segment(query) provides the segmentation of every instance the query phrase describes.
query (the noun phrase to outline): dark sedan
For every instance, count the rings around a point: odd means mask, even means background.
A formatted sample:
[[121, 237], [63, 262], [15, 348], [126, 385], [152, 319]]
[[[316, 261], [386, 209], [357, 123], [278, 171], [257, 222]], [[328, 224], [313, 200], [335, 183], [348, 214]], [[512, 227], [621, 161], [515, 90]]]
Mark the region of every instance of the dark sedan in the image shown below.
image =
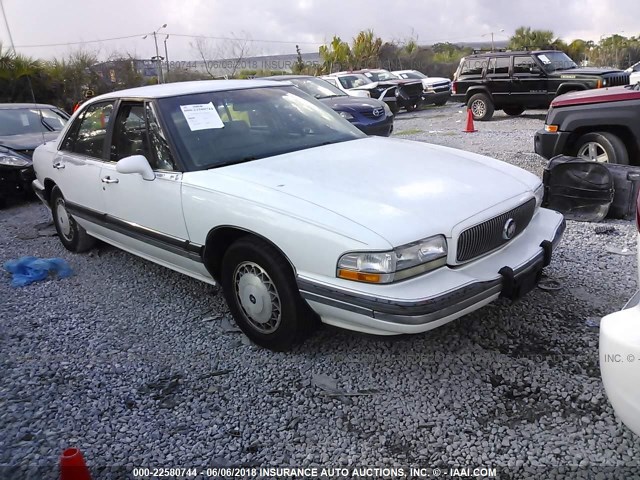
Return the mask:
[[284, 81], [289, 81], [301, 90], [317, 99], [338, 113], [367, 135], [390, 136], [393, 130], [393, 114], [385, 103], [377, 99], [350, 96], [319, 77], [296, 75], [284, 75], [265, 78], [269, 80]]
[[7, 198], [26, 194], [31, 192], [31, 183], [34, 178], [32, 163], [31, 159], [34, 149], [41, 144], [56, 138], [66, 123], [69, 117], [66, 113], [51, 105], [41, 104], [0, 104], [0, 207], [4, 204]]

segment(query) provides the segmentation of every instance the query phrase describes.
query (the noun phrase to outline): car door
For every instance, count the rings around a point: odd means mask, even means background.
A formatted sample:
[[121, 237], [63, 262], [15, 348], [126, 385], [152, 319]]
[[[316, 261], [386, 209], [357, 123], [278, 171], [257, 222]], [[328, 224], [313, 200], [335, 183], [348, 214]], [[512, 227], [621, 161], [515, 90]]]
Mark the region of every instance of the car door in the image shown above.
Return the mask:
[[[122, 101], [119, 106], [113, 127], [113, 133], [109, 150], [109, 161], [103, 164], [100, 174], [103, 200], [110, 228], [118, 234], [114, 237], [123, 249], [130, 249], [180, 270], [193, 268], [194, 260], [199, 261], [199, 249], [188, 242], [188, 235], [183, 215], [181, 194], [182, 174], [178, 169], [175, 161], [151, 103], [138, 101]], [[143, 155], [152, 167], [156, 178], [145, 180], [139, 173], [121, 173], [117, 171], [117, 161], [133, 155]]]
[[502, 105], [509, 104], [509, 97], [511, 89], [511, 80], [509, 72], [510, 62], [509, 57], [503, 57], [494, 57], [490, 59], [487, 65], [485, 77], [487, 82], [490, 86], [495, 105], [499, 107]]
[[68, 207], [84, 227], [91, 230], [84, 224], [104, 212], [103, 199], [101, 193], [100, 173], [106, 152], [106, 143], [114, 106], [114, 101], [106, 101], [92, 104], [82, 111], [70, 127], [61, 143], [52, 165], [55, 170], [55, 175], [53, 179], [65, 198]]
[[512, 81], [511, 94], [516, 104], [531, 108], [547, 106], [547, 77], [541, 68], [531, 55], [515, 55], [513, 59]]

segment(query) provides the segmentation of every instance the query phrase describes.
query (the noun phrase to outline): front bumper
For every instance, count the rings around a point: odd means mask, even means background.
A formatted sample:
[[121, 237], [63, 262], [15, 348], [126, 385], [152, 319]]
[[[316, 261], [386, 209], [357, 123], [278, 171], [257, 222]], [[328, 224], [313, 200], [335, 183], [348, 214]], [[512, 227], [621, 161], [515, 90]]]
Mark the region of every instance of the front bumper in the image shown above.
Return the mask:
[[0, 198], [10, 197], [16, 195], [21, 195], [32, 192], [30, 186], [35, 177], [34, 171], [32, 166], [22, 167], [12, 167], [0, 165]]
[[[485, 305], [502, 295], [512, 298], [519, 298], [536, 284], [542, 269], [550, 262], [551, 252], [561, 240], [565, 225], [562, 215], [542, 208], [528, 227], [533, 232], [545, 231], [544, 236], [523, 234], [498, 251], [459, 267], [445, 267], [419, 277], [388, 285], [367, 285], [362, 287], [364, 291], [348, 290], [341, 285], [331, 285], [309, 278], [297, 277], [298, 285], [302, 296], [320, 316], [323, 322], [344, 328], [382, 335], [423, 332], [444, 324]], [[435, 292], [426, 297], [425, 292]], [[523, 258], [524, 251], [530, 252]], [[555, 226], [549, 229], [549, 223]]]
[[354, 125], [364, 133], [368, 135], [384, 136], [386, 137], [390, 136], [393, 131], [393, 123], [394, 117], [389, 115], [384, 121], [372, 123], [368, 123], [354, 122]]
[[428, 105], [429, 104], [442, 104], [447, 102], [451, 96], [449, 90], [444, 92], [425, 92], [423, 96], [423, 103]]
[[636, 434], [640, 436], [640, 292], [637, 292], [623, 310], [606, 316], [601, 320], [600, 327], [599, 354], [602, 379], [608, 398], [617, 416]]
[[534, 138], [534, 149], [537, 154], [547, 159], [549, 159], [564, 152], [566, 148], [570, 134], [569, 132], [561, 132], [551, 133], [542, 129], [537, 131]]

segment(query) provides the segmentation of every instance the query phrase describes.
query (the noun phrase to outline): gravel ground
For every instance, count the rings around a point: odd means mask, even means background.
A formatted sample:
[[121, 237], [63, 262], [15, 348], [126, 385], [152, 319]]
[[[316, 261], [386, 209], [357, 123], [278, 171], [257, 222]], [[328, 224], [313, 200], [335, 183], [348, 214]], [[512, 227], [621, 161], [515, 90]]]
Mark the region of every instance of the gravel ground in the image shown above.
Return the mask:
[[[0, 478], [57, 478], [56, 465], [63, 448], [80, 447], [95, 478], [132, 478], [114, 467], [316, 466], [321, 467], [495, 467], [501, 478], [566, 478], [579, 466], [585, 478], [637, 478], [640, 441], [615, 418], [601, 383], [598, 362], [598, 318], [620, 308], [636, 289], [635, 257], [608, 253], [608, 246], [635, 252], [635, 229], [631, 222], [607, 221], [616, 231], [596, 236], [593, 224], [569, 222], [564, 240], [546, 274], [563, 287], [556, 291], [536, 290], [516, 305], [496, 303], [427, 334], [382, 339], [326, 327], [291, 353], [274, 353], [251, 345], [230, 323], [227, 308], [219, 290], [102, 244], [88, 255], [69, 254], [45, 224], [51, 218], [45, 207], [35, 202], [16, 204], [0, 212], [0, 262], [26, 255], [66, 258], [76, 275], [12, 289], [7, 273], [0, 276]], [[495, 121], [476, 124], [478, 133], [462, 134], [465, 118], [460, 106], [450, 105], [397, 116], [395, 136], [451, 146], [498, 157], [541, 175], [545, 162], [533, 153], [533, 132], [542, 126], [545, 112], [535, 111], [513, 119], [496, 112]]]

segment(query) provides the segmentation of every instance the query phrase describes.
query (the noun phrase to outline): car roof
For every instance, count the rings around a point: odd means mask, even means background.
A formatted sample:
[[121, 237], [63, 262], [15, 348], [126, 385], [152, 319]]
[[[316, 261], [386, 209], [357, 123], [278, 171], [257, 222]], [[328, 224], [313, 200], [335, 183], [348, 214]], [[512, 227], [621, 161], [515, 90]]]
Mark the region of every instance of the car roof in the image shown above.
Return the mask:
[[511, 51], [494, 51], [480, 52], [469, 55], [464, 58], [474, 57], [495, 56], [527, 55], [545, 53], [563, 53], [559, 50], [515, 50]]
[[31, 103], [0, 103], [0, 109], [14, 109], [37, 108], [59, 108], [49, 104]]
[[320, 78], [315, 76], [307, 75], [276, 75], [274, 76], [264, 77], [260, 77], [260, 80], [269, 80], [280, 81], [297, 79], [312, 78]]
[[169, 83], [139, 87], [111, 92], [92, 98], [91, 103], [96, 100], [114, 99], [126, 97], [133, 98], [160, 98], [201, 93], [244, 89], [264, 87], [283, 86], [272, 81], [264, 80], [206, 80], [202, 81], [196, 81]]

